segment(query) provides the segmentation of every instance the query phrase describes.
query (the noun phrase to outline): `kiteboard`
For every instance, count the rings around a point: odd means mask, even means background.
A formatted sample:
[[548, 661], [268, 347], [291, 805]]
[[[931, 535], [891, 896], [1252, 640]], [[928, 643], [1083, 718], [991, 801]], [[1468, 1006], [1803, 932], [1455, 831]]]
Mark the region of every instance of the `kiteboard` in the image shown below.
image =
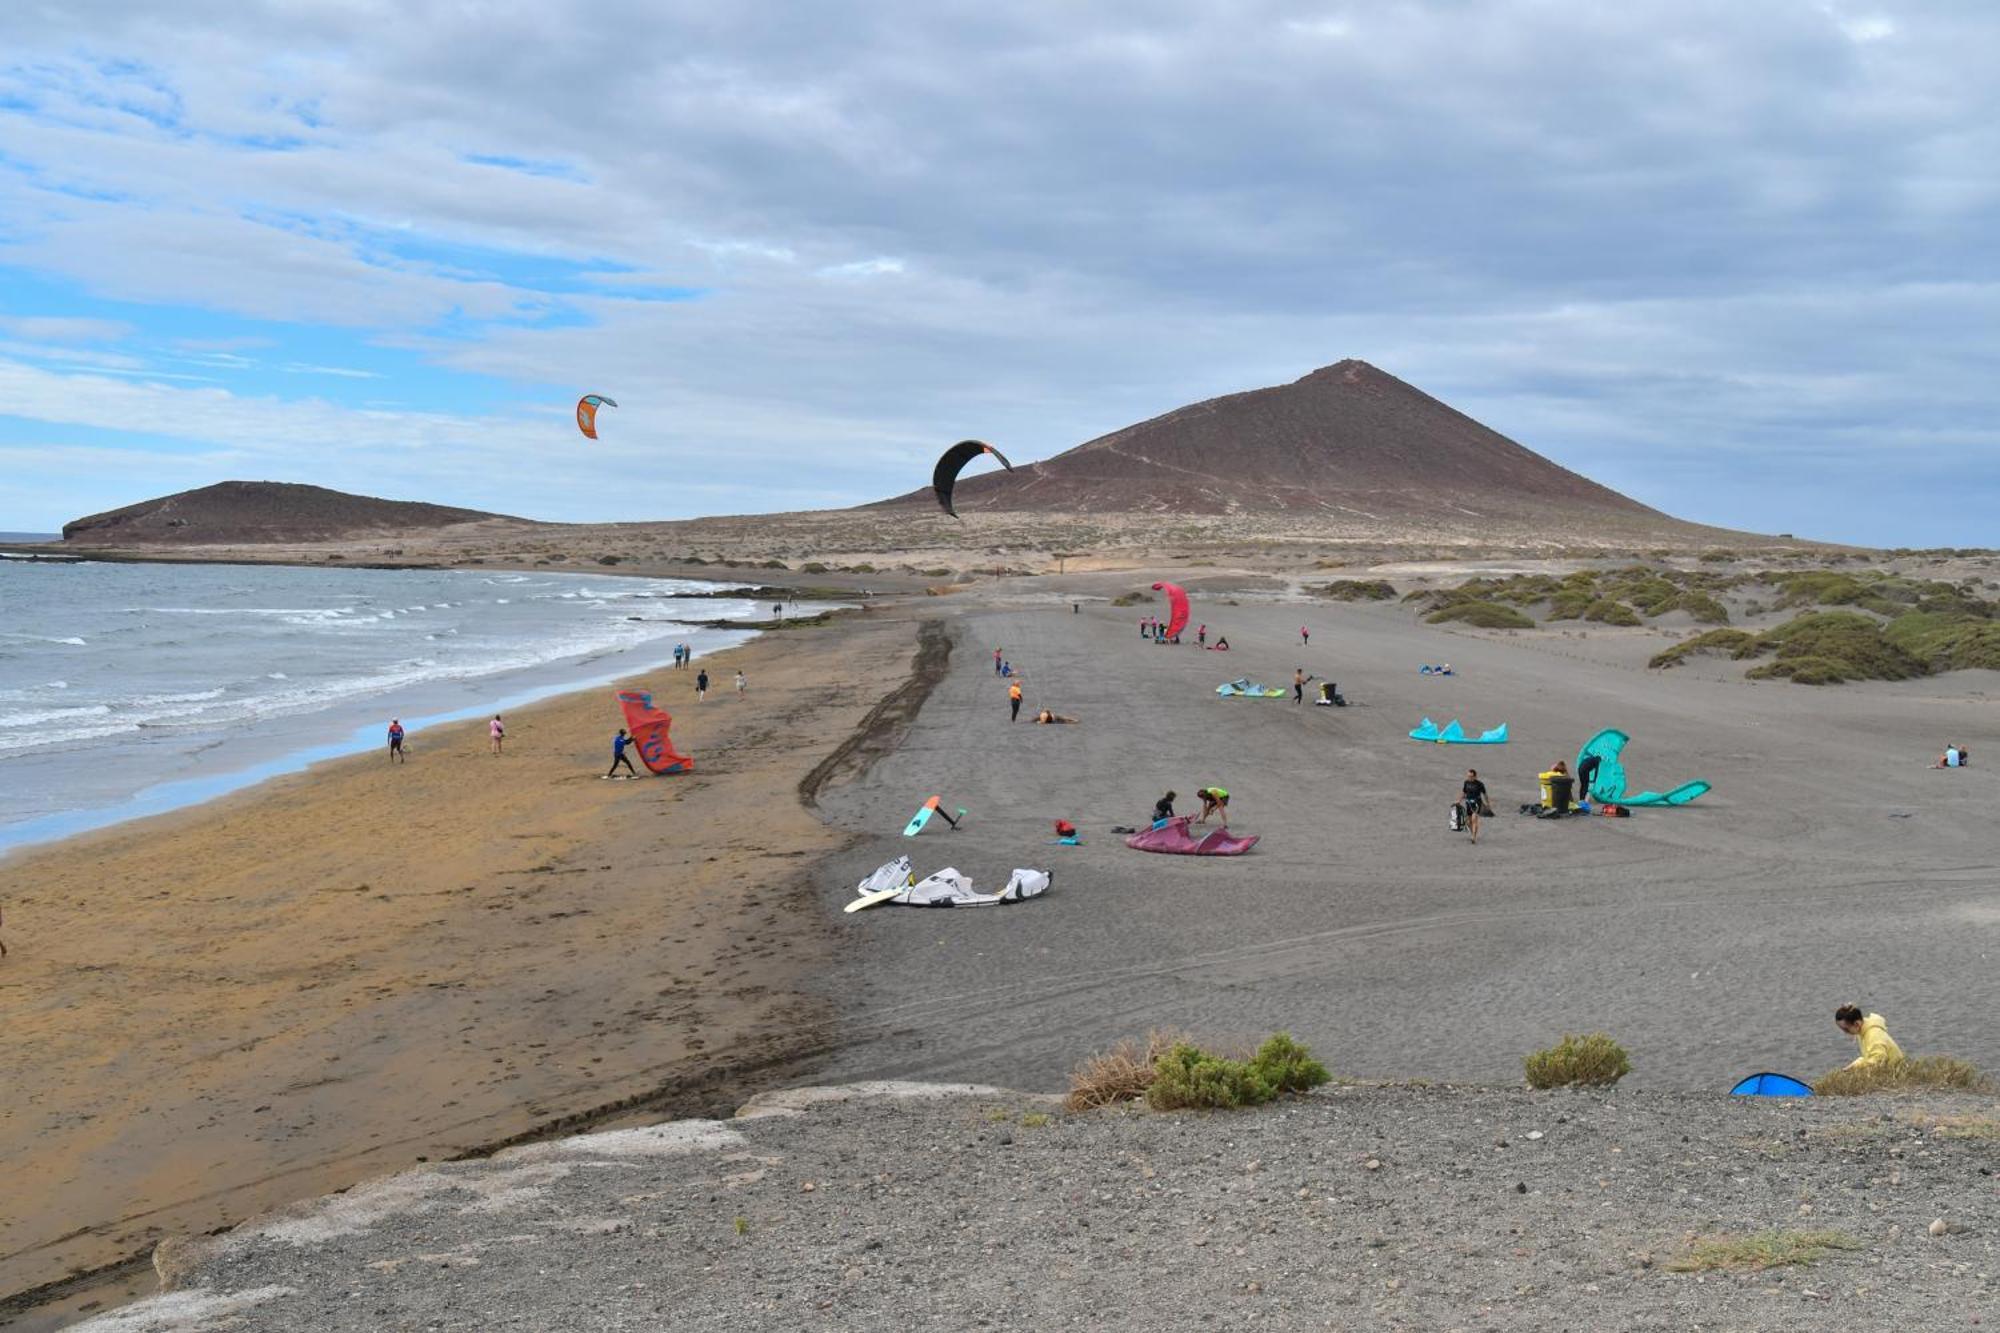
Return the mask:
[[907, 883], [876, 891], [860, 896], [846, 904], [844, 910], [848, 913], [854, 913], [887, 901], [905, 892], [908, 887]]
[[940, 797], [932, 796], [922, 805], [903, 830], [903, 837], [914, 837], [926, 826], [940, 802]]

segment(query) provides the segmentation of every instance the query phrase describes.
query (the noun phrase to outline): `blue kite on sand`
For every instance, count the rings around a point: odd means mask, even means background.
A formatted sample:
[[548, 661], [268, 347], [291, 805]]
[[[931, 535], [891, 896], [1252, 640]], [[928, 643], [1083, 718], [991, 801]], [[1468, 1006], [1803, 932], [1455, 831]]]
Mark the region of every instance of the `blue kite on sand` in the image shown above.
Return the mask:
[[1731, 1090], [1731, 1095], [1742, 1096], [1798, 1097], [1814, 1095], [1810, 1086], [1791, 1076], [1767, 1071], [1752, 1075], [1740, 1081]]
[[1216, 693], [1223, 697], [1283, 698], [1287, 692], [1283, 687], [1267, 686], [1253, 682], [1245, 677], [1217, 686]]
[[1683, 806], [1707, 793], [1711, 788], [1708, 782], [1701, 780], [1687, 782], [1663, 794], [1650, 791], [1633, 794], [1625, 793], [1626, 775], [1619, 758], [1630, 737], [1618, 729], [1604, 729], [1584, 745], [1577, 758], [1577, 770], [1581, 772], [1587, 759], [1595, 757], [1598, 763], [1594, 777], [1584, 798], [1595, 802], [1633, 807], [1656, 806]]
[[1508, 742], [1508, 726], [1504, 723], [1475, 737], [1466, 734], [1461, 723], [1456, 718], [1441, 728], [1426, 716], [1418, 727], [1409, 733], [1410, 738], [1418, 741], [1445, 744], [1504, 744]]

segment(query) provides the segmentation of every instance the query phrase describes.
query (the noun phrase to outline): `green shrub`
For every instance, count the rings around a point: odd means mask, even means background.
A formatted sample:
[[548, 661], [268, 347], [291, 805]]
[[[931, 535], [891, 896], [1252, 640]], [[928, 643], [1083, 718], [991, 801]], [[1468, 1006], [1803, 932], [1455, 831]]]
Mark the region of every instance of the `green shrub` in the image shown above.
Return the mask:
[[1331, 1077], [1325, 1066], [1313, 1058], [1308, 1050], [1297, 1042], [1287, 1033], [1280, 1032], [1269, 1037], [1252, 1056], [1249, 1065], [1261, 1080], [1279, 1092], [1303, 1092], [1328, 1082]]
[[1691, 656], [1711, 653], [1737, 655], [1741, 649], [1755, 646], [1758, 641], [1757, 636], [1741, 629], [1718, 629], [1699, 633], [1653, 656], [1648, 663], [1650, 669], [1665, 669], [1678, 665]]
[[825, 563], [817, 561], [810, 561], [801, 566], [800, 572], [811, 574], [824, 574], [829, 572], [829, 568]]
[[596, 559], [597, 563], [604, 566], [614, 566], [621, 563], [621, 557], [614, 555], [599, 555]]
[[1611, 1086], [1631, 1070], [1629, 1058], [1624, 1048], [1606, 1034], [1599, 1032], [1586, 1035], [1565, 1034], [1557, 1046], [1524, 1057], [1525, 1076], [1530, 1086], [1539, 1089], [1567, 1086]]
[[1934, 672], [1976, 668], [2000, 669], [2000, 623], [1970, 615], [1919, 610], [1902, 616], [1882, 628], [1883, 638]]
[[1119, 595], [1112, 600], [1111, 605], [1115, 607], [1128, 607], [1142, 603], [1149, 603], [1155, 600], [1150, 592], [1136, 591]]
[[1828, 1096], [1856, 1096], [1876, 1093], [1918, 1090], [1942, 1090], [1986, 1093], [1993, 1091], [1993, 1084], [1977, 1067], [1968, 1062], [1947, 1056], [1923, 1056], [1896, 1062], [1838, 1069], [1824, 1076], [1813, 1084], [1814, 1094]]
[[1172, 1048], [1156, 1065], [1155, 1074], [1146, 1094], [1148, 1103], [1157, 1110], [1236, 1108], [1261, 1104], [1274, 1098], [1278, 1091], [1247, 1063], [1222, 1058], [1185, 1042]]
[[1591, 588], [1566, 588], [1550, 599], [1548, 620], [1553, 621], [1576, 620], [1582, 618], [1596, 598]]
[[1533, 629], [1536, 623], [1529, 617], [1512, 608], [1485, 601], [1466, 601], [1449, 604], [1426, 615], [1427, 623], [1461, 622], [1478, 628], [1491, 629]]
[[1589, 604], [1584, 613], [1584, 620], [1625, 627], [1636, 626], [1641, 623], [1639, 616], [1629, 607], [1622, 602], [1608, 598], [1601, 598]]
[[1317, 595], [1338, 601], [1346, 602], [1391, 600], [1397, 597], [1396, 590], [1386, 580], [1344, 580], [1327, 584], [1315, 590]]
[[1868, 679], [1891, 680], [1909, 679], [1927, 674], [1927, 666], [1884, 637], [1881, 627], [1869, 617], [1853, 612], [1808, 613], [1764, 633], [1759, 645], [1775, 648], [1776, 660], [1749, 673], [1752, 678], [1788, 677], [1800, 683], [1819, 684]]
[[1681, 593], [1676, 600], [1676, 608], [1687, 612], [1696, 623], [1714, 625], [1727, 625], [1730, 621], [1729, 612], [1721, 602], [1705, 593], [1697, 591]]

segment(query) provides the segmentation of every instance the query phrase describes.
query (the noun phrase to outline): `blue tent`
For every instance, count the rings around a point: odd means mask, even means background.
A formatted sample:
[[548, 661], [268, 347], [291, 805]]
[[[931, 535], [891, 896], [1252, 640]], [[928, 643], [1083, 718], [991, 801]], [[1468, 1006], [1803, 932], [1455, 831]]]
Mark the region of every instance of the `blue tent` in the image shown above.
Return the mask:
[[1800, 1097], [1813, 1095], [1811, 1087], [1791, 1076], [1770, 1072], [1763, 1072], [1746, 1077], [1731, 1089], [1732, 1096]]

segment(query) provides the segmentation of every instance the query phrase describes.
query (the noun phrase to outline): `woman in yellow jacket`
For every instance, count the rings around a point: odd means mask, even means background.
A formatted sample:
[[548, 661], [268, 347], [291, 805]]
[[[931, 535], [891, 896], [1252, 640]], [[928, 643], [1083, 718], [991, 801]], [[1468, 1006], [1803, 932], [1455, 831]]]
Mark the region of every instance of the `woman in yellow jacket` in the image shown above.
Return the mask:
[[1887, 1031], [1885, 1019], [1878, 1013], [1865, 1014], [1857, 1005], [1848, 1004], [1837, 1008], [1835, 1016], [1837, 1025], [1859, 1042], [1860, 1054], [1847, 1068], [1886, 1066], [1904, 1061], [1903, 1052]]

